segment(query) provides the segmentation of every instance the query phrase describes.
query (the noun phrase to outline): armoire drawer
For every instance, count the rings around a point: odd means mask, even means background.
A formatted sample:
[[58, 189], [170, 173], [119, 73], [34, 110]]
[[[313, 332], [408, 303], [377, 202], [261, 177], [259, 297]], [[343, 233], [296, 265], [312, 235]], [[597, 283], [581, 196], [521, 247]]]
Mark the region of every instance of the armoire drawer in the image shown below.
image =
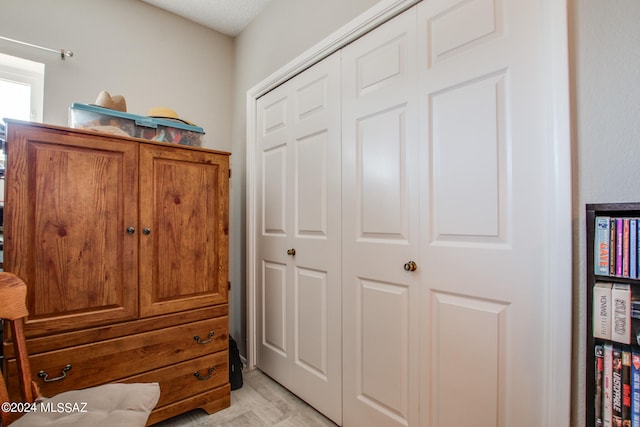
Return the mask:
[[[114, 381], [134, 375], [204, 356], [226, 349], [228, 344], [228, 318], [225, 316], [216, 318], [98, 342], [54, 351], [31, 355], [29, 359], [33, 377], [44, 396], [50, 396], [71, 389], [78, 389]], [[10, 394], [17, 391], [16, 363], [14, 359], [8, 361]], [[47, 374], [46, 380], [39, 374], [42, 370]], [[70, 364], [71, 368], [65, 373], [64, 368]]]
[[120, 382], [136, 383], [159, 382], [161, 390], [161, 395], [156, 407], [157, 408], [224, 385], [228, 382], [229, 377], [228, 364], [228, 351], [222, 351], [174, 365], [162, 368], [124, 379]]

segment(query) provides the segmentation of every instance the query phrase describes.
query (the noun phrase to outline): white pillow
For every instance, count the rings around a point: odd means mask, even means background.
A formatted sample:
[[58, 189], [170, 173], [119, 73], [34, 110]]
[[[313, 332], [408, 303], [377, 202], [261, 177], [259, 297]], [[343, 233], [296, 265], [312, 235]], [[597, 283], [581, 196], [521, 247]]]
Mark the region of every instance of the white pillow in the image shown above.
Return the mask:
[[69, 426], [87, 427], [145, 426], [151, 412], [159, 400], [160, 394], [160, 388], [158, 383], [135, 383], [129, 384], [115, 383], [79, 390], [64, 392], [52, 398], [42, 398], [35, 403], [33, 412], [27, 413], [12, 424], [12, 427]]

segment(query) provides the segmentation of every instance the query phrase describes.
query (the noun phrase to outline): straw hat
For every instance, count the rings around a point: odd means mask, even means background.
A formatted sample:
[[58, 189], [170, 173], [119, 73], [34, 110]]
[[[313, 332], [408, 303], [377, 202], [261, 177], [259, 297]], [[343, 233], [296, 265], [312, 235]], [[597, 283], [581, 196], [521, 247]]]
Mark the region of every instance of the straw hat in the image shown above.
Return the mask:
[[167, 107], [153, 107], [148, 112], [147, 116], [155, 118], [168, 119], [173, 120], [177, 120], [189, 125], [194, 126], [196, 125], [186, 120], [180, 118], [177, 112]]
[[103, 90], [98, 96], [94, 104], [101, 107], [115, 110], [123, 112], [126, 112], [126, 102], [124, 97], [119, 95], [111, 96], [108, 92]]

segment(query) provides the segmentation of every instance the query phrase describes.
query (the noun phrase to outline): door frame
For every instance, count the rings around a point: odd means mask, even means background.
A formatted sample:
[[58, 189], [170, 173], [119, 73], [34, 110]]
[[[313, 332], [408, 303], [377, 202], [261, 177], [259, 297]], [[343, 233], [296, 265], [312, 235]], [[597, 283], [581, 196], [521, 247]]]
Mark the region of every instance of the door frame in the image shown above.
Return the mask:
[[[553, 229], [548, 231], [551, 239], [548, 264], [539, 270], [547, 275], [542, 280], [547, 306], [542, 308], [547, 314], [548, 322], [542, 326], [547, 339], [544, 350], [545, 354], [547, 402], [545, 417], [548, 421], [547, 425], [569, 425], [571, 404], [572, 298], [572, 255], [572, 201], [570, 104], [567, 0], [539, 0], [545, 29], [543, 43], [548, 56], [546, 80], [551, 92], [547, 100], [548, 110], [548, 130], [552, 148], [548, 154], [554, 168], [546, 183], [549, 204], [540, 213], [546, 215]], [[247, 363], [249, 370], [256, 367], [256, 277], [256, 241], [258, 230], [256, 226], [256, 186], [255, 177], [256, 147], [257, 99], [279, 85], [395, 16], [420, 2], [420, 0], [382, 0], [371, 8], [300, 55], [247, 91], [246, 100], [246, 210], [247, 344]]]

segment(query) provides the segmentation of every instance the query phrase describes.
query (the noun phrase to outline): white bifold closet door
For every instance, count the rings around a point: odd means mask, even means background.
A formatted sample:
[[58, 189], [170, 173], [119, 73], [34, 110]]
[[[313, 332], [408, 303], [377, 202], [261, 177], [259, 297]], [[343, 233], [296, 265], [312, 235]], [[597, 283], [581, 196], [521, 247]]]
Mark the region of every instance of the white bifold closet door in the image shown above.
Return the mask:
[[[570, 242], [570, 229], [560, 230], [551, 218], [559, 218], [557, 191], [555, 177], [571, 167], [558, 157], [564, 148], [556, 145], [551, 111], [562, 106], [553, 104], [555, 88], [552, 83], [549, 39], [554, 23], [543, 18], [553, 2], [534, 0], [477, 0], [467, 1], [433, 0], [418, 5], [418, 35], [420, 116], [421, 212], [422, 319], [420, 400], [425, 404], [421, 422], [430, 426], [519, 427], [568, 426], [568, 400], [558, 401], [550, 396], [569, 398], [553, 391], [568, 384], [570, 353], [560, 355], [550, 346], [554, 341], [569, 350], [571, 339], [570, 307], [564, 323], [552, 316], [555, 297], [570, 288], [570, 283], [558, 280], [558, 272], [571, 266], [570, 258], [561, 259], [555, 254], [557, 232]], [[563, 408], [567, 418], [548, 418], [555, 406]], [[562, 218], [570, 219], [569, 204]], [[559, 373], [556, 366], [567, 367]]]
[[420, 252], [419, 213], [420, 188], [419, 184], [418, 109], [416, 35], [416, 10], [412, 8], [343, 49], [342, 93], [343, 97], [342, 145], [343, 201], [343, 394], [343, 419], [346, 426], [395, 426], [418, 425], [420, 348], [420, 280], [422, 269], [411, 271], [413, 263], [418, 264]]
[[[547, 10], [552, 0], [424, 0], [258, 99], [257, 107], [257, 253], [257, 366], [338, 423], [350, 427], [452, 426], [505, 427], [567, 426], [568, 419], [552, 418], [551, 414], [568, 414], [569, 367], [564, 374], [556, 366], [570, 366], [571, 314], [560, 320], [554, 297], [566, 297], [571, 283], [558, 283], [570, 268], [570, 259], [558, 260], [571, 231], [558, 239], [549, 231], [564, 232], [552, 221], [563, 217], [559, 194], [569, 193], [568, 186], [553, 179], [569, 175], [565, 146], [554, 138], [552, 73], [549, 68]], [[552, 347], [567, 349], [566, 357]], [[565, 393], [555, 393], [556, 381]]]
[[341, 278], [340, 117], [339, 54], [335, 54], [260, 98], [257, 104], [257, 156], [256, 167], [258, 208], [256, 285], [257, 331], [257, 366], [340, 425], [342, 411]]
[[343, 417], [345, 426], [470, 426], [477, 427], [566, 425], [567, 420], [547, 420], [550, 409], [549, 393], [555, 380], [567, 385], [570, 371], [562, 378], [552, 378], [551, 334], [562, 334], [570, 343], [570, 323], [554, 326], [548, 314], [555, 285], [549, 273], [554, 271], [552, 225], [549, 219], [555, 208], [553, 180], [557, 160], [548, 111], [554, 89], [550, 84], [541, 2], [534, 0], [426, 0], [342, 49], [343, 295]]

